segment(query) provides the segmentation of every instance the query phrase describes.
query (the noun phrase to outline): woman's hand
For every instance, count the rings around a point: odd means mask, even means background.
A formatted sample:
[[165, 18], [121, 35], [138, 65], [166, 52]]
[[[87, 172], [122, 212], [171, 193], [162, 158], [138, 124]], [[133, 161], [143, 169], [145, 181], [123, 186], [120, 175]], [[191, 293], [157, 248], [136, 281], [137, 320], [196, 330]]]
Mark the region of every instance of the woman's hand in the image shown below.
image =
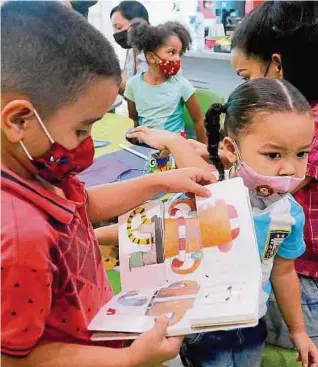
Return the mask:
[[146, 127], [139, 126], [131, 130], [131, 132], [126, 136], [129, 138], [136, 138], [142, 143], [144, 143], [152, 147], [161, 151], [166, 150], [171, 150], [171, 145], [175, 143], [184, 138], [177, 134], [169, 131], [155, 129], [151, 129]]

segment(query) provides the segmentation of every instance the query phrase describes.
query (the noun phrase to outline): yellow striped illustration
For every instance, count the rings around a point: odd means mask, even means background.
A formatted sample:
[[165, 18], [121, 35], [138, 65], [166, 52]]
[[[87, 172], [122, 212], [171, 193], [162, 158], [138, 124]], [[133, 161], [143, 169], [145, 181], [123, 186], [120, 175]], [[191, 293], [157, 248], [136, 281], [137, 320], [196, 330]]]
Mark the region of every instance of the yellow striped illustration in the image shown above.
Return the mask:
[[[148, 238], [139, 238], [134, 235], [134, 231], [141, 231], [141, 227], [145, 224], [150, 224], [152, 223], [151, 219], [147, 217], [146, 212], [146, 210], [142, 207], [137, 207], [136, 209], [131, 212], [128, 218], [127, 223], [127, 234], [131, 242], [132, 242], [138, 245], [150, 245], [154, 243], [155, 243], [155, 236], [151, 236]], [[141, 222], [139, 226], [135, 228], [132, 228], [132, 223], [133, 219], [136, 215], [140, 215], [141, 217]]]

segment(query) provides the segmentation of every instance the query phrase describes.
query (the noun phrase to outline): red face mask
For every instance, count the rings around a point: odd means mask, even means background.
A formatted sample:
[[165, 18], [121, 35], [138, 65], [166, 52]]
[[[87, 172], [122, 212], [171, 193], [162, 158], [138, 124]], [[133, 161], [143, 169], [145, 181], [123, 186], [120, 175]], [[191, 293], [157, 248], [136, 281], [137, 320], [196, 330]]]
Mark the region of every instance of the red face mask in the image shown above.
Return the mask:
[[77, 174], [83, 171], [92, 165], [94, 157], [94, 145], [91, 136], [86, 139], [79, 145], [76, 148], [69, 150], [54, 141], [46, 128], [36, 110], [33, 110], [40, 124], [48, 138], [52, 144], [51, 148], [43, 156], [36, 158], [32, 158], [32, 157], [22, 141], [20, 143], [24, 151], [32, 163], [37, 169], [40, 177], [58, 187], [68, 176]]
[[158, 64], [157, 65], [158, 69], [167, 77], [170, 77], [176, 75], [180, 69], [181, 65], [181, 61], [179, 60], [175, 61], [171, 61], [160, 58], [157, 54], [156, 56], [160, 59], [160, 63]]

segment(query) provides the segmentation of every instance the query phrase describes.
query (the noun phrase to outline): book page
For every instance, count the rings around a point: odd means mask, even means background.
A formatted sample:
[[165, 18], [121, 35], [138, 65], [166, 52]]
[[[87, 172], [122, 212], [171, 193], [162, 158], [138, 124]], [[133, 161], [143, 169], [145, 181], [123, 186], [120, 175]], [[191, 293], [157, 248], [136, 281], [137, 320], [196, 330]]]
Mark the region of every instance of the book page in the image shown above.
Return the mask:
[[137, 333], [148, 330], [162, 313], [169, 318], [168, 335], [182, 335], [194, 332], [252, 326], [258, 323], [259, 292], [261, 285], [261, 267], [249, 202], [248, 193], [240, 177], [207, 186], [211, 193], [211, 197], [179, 200], [162, 205], [159, 201], [149, 202], [122, 216], [119, 221], [120, 253], [122, 285], [124, 291], [107, 303], [90, 324], [89, 329], [95, 331]]
[[159, 200], [155, 200], [144, 204], [119, 217], [119, 241], [120, 267], [122, 290], [127, 291], [137, 289], [149, 289], [158, 287], [164, 283], [166, 279], [165, 271], [164, 242], [163, 233], [164, 229], [163, 216], [163, 203]]

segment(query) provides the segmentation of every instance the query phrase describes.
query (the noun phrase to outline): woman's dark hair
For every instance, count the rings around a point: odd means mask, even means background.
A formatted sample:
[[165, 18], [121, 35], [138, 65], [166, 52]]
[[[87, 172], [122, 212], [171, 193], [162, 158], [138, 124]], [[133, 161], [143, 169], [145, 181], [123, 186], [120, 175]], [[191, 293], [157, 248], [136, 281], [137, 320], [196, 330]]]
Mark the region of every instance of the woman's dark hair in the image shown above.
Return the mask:
[[157, 26], [152, 26], [146, 22], [141, 19], [137, 19], [132, 22], [132, 25], [130, 31], [128, 34], [128, 41], [132, 46], [137, 48], [139, 51], [143, 51], [146, 55], [149, 52], [154, 52], [160, 47], [164, 45], [167, 39], [171, 36], [178, 36], [182, 44], [182, 53], [189, 49], [192, 42], [190, 34], [186, 28], [181, 24], [177, 22], [169, 21], [165, 23], [161, 24]]
[[134, 19], [135, 18], [139, 18], [144, 19], [148, 24], [149, 22], [149, 16], [147, 10], [143, 4], [142, 5], [139, 1], [133, 0], [135, 1], [123, 1], [117, 6], [112, 9], [110, 14], [110, 18], [112, 17], [115, 12], [120, 12], [124, 18], [130, 21]]
[[118, 59], [111, 45], [103, 35], [91, 25], [87, 21], [83, 16], [55, 1], [10, 1], [1, 6], [1, 87], [3, 93], [14, 92], [28, 97], [41, 115], [45, 117], [53, 113], [60, 107], [75, 101], [93, 80], [99, 78], [113, 78], [119, 85], [121, 78], [121, 72]]
[[76, 1], [71, 1], [72, 8], [82, 15], [86, 18], [88, 18], [89, 10], [90, 7], [94, 6], [97, 2], [96, 0], [92, 0], [88, 1], [84, 0], [74, 0]]
[[232, 138], [235, 140], [239, 140], [240, 135], [248, 130], [249, 126], [255, 121], [255, 115], [259, 113], [265, 114], [290, 112], [301, 113], [311, 113], [311, 109], [305, 98], [296, 88], [286, 81], [277, 80], [266, 78], [254, 79], [242, 84], [233, 91], [229, 97], [228, 101], [225, 105], [219, 104], [213, 104], [206, 113], [205, 120], [205, 124], [208, 140], [208, 150], [211, 162], [213, 163], [220, 174], [220, 180], [224, 179], [224, 169], [221, 161], [218, 155], [218, 148], [220, 140], [220, 117], [221, 113], [225, 113], [224, 128], [224, 135]]
[[252, 11], [242, 22], [237, 28], [232, 40], [232, 48], [237, 48], [241, 50], [248, 56], [255, 56], [266, 62], [270, 62], [273, 54], [281, 54], [283, 72], [284, 78], [297, 87], [310, 102], [318, 101], [318, 69], [317, 65], [318, 49], [318, 1], [265, 1], [264, 3]]

